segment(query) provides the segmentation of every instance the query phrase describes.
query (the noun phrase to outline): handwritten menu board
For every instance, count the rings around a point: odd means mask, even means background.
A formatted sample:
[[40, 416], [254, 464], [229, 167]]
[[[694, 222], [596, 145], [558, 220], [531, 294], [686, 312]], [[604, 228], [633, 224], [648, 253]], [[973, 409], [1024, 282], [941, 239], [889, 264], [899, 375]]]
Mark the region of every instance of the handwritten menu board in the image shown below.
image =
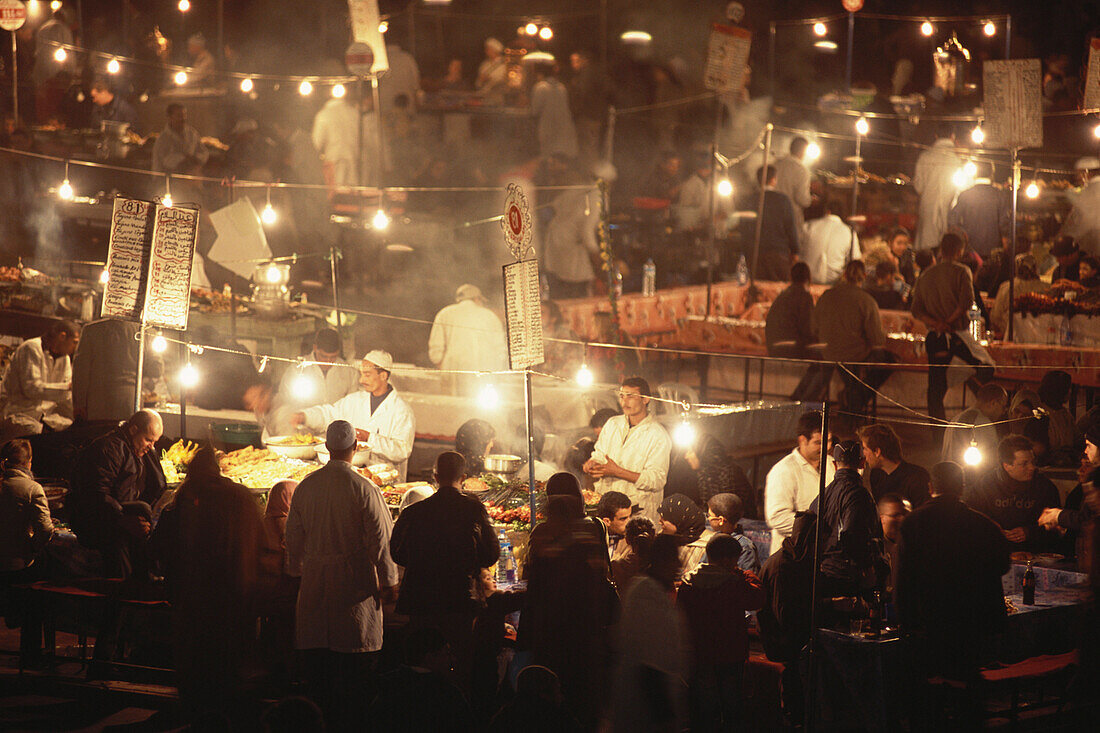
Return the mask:
[[540, 364], [544, 361], [540, 298], [540, 285], [537, 259], [527, 259], [503, 266], [506, 321], [510, 367], [516, 371]]
[[100, 316], [140, 321], [143, 308], [153, 226], [154, 205], [148, 202], [118, 197], [114, 200], [106, 268], [108, 279], [105, 287]]
[[188, 317], [192, 267], [197, 236], [198, 210], [181, 206], [165, 207], [157, 204], [154, 220], [144, 319], [148, 325], [186, 331]]
[[1041, 102], [1041, 65], [1039, 59], [1014, 59], [1010, 60], [986, 60], [983, 65], [983, 74], [985, 123], [983, 127], [986, 133], [985, 146], [1004, 148], [1035, 148], [1043, 146], [1043, 132]]
[[1090, 47], [1086, 75], [1083, 104], [1083, 109], [1095, 109], [1100, 108], [1100, 38], [1093, 38], [1090, 43]]
[[744, 75], [748, 65], [751, 43], [751, 32], [743, 28], [714, 23], [712, 27], [708, 45], [708, 51], [704, 71], [704, 84], [707, 89], [720, 92], [738, 91], [744, 84]]

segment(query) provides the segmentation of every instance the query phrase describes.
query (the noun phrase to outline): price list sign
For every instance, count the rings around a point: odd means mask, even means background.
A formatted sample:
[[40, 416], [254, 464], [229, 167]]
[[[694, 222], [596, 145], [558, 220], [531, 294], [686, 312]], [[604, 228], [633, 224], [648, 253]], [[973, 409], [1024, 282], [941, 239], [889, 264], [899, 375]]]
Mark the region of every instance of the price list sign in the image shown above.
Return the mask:
[[543, 363], [544, 359], [541, 317], [539, 272], [537, 260], [527, 259], [504, 265], [503, 271], [506, 320], [510, 369], [521, 370]]
[[704, 84], [706, 89], [722, 93], [739, 90], [744, 84], [744, 75], [747, 68], [751, 44], [751, 32], [740, 27], [717, 24], [712, 25], [704, 71]]
[[179, 206], [167, 207], [157, 204], [154, 222], [144, 318], [147, 324], [159, 327], [186, 331], [188, 316], [192, 269], [197, 235], [198, 209]]
[[1043, 146], [1043, 133], [1041, 99], [1041, 65], [1039, 59], [1014, 59], [1010, 60], [986, 60], [983, 65], [983, 75], [985, 123], [983, 127], [986, 134], [985, 146], [1005, 148], [1035, 148]]
[[154, 205], [148, 202], [119, 197], [114, 200], [106, 268], [107, 276], [101, 310], [101, 317], [111, 317], [140, 322], [144, 305], [152, 232]]

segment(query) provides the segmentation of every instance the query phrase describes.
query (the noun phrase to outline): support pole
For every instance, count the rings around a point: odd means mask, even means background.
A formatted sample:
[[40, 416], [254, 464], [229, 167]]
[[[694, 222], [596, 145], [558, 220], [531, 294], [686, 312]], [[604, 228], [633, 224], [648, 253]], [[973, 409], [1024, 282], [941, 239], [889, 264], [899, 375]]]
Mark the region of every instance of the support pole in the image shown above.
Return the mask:
[[525, 416], [528, 452], [527, 451], [529, 488], [530, 520], [529, 524], [533, 531], [536, 523], [535, 476], [535, 462], [533, 428], [532, 390], [531, 379], [531, 372], [529, 368], [524, 371]]
[[710, 148], [710, 171], [708, 205], [708, 229], [706, 299], [705, 317], [709, 319], [712, 307], [711, 303], [714, 271], [716, 256], [716, 246], [717, 238], [715, 217], [716, 213], [716, 192], [718, 167], [717, 162], [717, 152], [718, 138], [722, 109], [721, 99], [715, 98], [716, 110], [713, 136]]
[[828, 425], [829, 403], [826, 399], [822, 404], [821, 434], [823, 447], [819, 464], [819, 486], [817, 520], [815, 524], [815, 533], [813, 555], [813, 572], [811, 586], [810, 611], [810, 625], [807, 649], [807, 657], [809, 672], [809, 681], [807, 686], [808, 700], [806, 707], [806, 729], [811, 731], [815, 729], [816, 687], [816, 667], [815, 663], [817, 608], [817, 589], [819, 570], [819, 559], [821, 518], [824, 513], [827, 465]]
[[336, 314], [336, 327], [338, 332], [342, 326], [342, 315], [339, 303], [338, 288], [338, 268], [339, 250], [334, 244], [330, 250], [330, 264], [334, 310]]
[[[181, 379], [179, 388], [180, 406], [180, 439], [186, 439], [187, 434], [186, 425], [187, 389]], [[190, 363], [189, 355], [190, 345], [190, 339], [185, 334], [185, 342], [182, 346], [182, 355], [181, 364], [186, 364]]]
[[137, 360], [134, 408], [135, 413], [142, 409], [142, 387], [144, 363], [145, 339], [146, 326], [143, 318], [139, 329], [138, 336], [139, 346]]
[[846, 73], [845, 77], [846, 83], [845, 89], [849, 92], [851, 91], [853, 62], [854, 32], [854, 23], [855, 13], [849, 12], [848, 17], [847, 49], [846, 54]]
[[1005, 37], [1005, 59], [1011, 59], [1011, 39], [1012, 15], [1006, 16]]
[[758, 181], [760, 188], [755, 226], [752, 263], [750, 274], [750, 282], [754, 284], [757, 272], [760, 243], [761, 238], [766, 188], [767, 168], [770, 156], [773, 130], [773, 125], [769, 122], [765, 126], [764, 149], [764, 154], [762, 166], [762, 180]]
[[776, 71], [776, 24], [774, 21], [769, 24], [769, 44], [768, 57], [770, 94], [774, 103], [777, 88]]
[[[378, 186], [382, 186], [384, 182], [385, 162], [384, 147], [383, 124], [383, 118], [380, 103], [380, 99], [378, 75], [375, 72], [371, 77], [372, 96], [376, 121], [376, 130], [377, 162], [379, 175]], [[415, 104], [415, 100], [410, 100], [410, 104]], [[361, 181], [361, 185], [366, 185], [366, 181]]]
[[12, 71], [13, 114], [16, 126], [19, 126], [18, 77], [17, 52], [17, 42], [16, 31], [11, 31]]
[[859, 176], [861, 172], [861, 147], [863, 135], [857, 133], [856, 139], [855, 160], [853, 174], [853, 183], [851, 207], [851, 217], [856, 216], [857, 212], [859, 185]]
[[1010, 270], [1008, 299], [1009, 309], [1008, 325], [1004, 339], [1009, 342], [1013, 341], [1014, 335], [1014, 282], [1016, 275], [1017, 218], [1020, 177], [1020, 163], [1018, 155], [1020, 149], [1012, 148], [1012, 228], [1010, 242], [1011, 249], [1009, 253]]

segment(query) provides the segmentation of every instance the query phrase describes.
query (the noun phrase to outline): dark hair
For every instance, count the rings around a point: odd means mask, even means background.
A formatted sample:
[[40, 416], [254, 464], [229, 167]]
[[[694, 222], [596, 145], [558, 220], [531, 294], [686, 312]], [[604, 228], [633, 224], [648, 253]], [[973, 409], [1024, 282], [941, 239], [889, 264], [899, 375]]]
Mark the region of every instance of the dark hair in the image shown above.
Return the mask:
[[955, 257], [961, 254], [965, 248], [965, 242], [961, 236], [954, 232], [946, 232], [940, 240], [939, 249], [941, 257]]
[[60, 335], [70, 336], [74, 336], [80, 333], [80, 327], [74, 321], [67, 319], [53, 321], [48, 327], [44, 335], [48, 338], [54, 338]]
[[623, 509], [631, 509], [633, 505], [631, 500], [628, 496], [621, 492], [615, 491], [608, 491], [602, 495], [596, 508], [595, 512], [597, 517], [602, 518], [613, 519], [616, 514]]
[[1081, 258], [1080, 264], [1088, 264], [1096, 273], [1100, 273], [1100, 258], [1090, 255], [1088, 255]]
[[708, 542], [706, 546], [706, 554], [709, 561], [735, 561], [740, 558], [742, 551], [742, 547], [739, 541], [730, 535], [723, 533], [716, 533]]
[[169, 116], [176, 112], [180, 112], [185, 111], [185, 107], [181, 104], [177, 103], [169, 103], [166, 108], [166, 115]]
[[899, 494], [892, 492], [884, 494], [877, 501], [876, 506], [880, 507], [886, 504], [895, 504], [899, 505], [904, 509], [906, 514], [910, 513], [912, 509], [910, 501]]
[[624, 531], [624, 537], [628, 545], [637, 549], [635, 545], [638, 540], [643, 537], [653, 538], [656, 533], [655, 525], [648, 517], [642, 516], [636, 516], [629, 520]]
[[429, 655], [443, 650], [448, 642], [440, 630], [432, 625], [411, 630], [406, 634], [403, 646], [406, 664], [417, 666]]
[[314, 337], [313, 346], [318, 349], [327, 353], [339, 353], [343, 350], [339, 333], [334, 328], [326, 327], [317, 331]]
[[829, 199], [824, 206], [826, 212], [837, 216], [843, 218], [844, 212], [844, 206], [838, 199]]
[[1043, 375], [1038, 389], [1038, 393], [1043, 403], [1054, 408], [1061, 408], [1067, 399], [1072, 388], [1072, 378], [1070, 374], [1062, 370], [1052, 370]]
[[811, 279], [811, 275], [809, 267], [804, 261], [798, 261], [791, 266], [790, 271], [790, 282], [798, 284], [805, 284], [809, 283]]
[[[618, 411], [611, 408], [601, 408], [593, 414], [589, 422], [589, 427], [594, 428], [602, 428], [610, 418], [620, 414]], [[626, 386], [626, 382], [624, 380], [624, 386]]]
[[621, 384], [621, 387], [634, 387], [638, 389], [642, 395], [648, 397], [652, 396], [651, 390], [648, 381], [641, 377], [633, 376], [624, 379]]
[[444, 451], [437, 457], [435, 465], [435, 472], [440, 488], [450, 487], [457, 480], [462, 478], [466, 471], [467, 464], [463, 455], [455, 451]]
[[882, 424], [871, 424], [859, 430], [859, 437], [867, 446], [869, 450], [880, 450], [887, 459], [898, 463], [902, 460], [900, 441], [896, 433], [890, 426]]
[[708, 502], [708, 507], [714, 514], [723, 518], [732, 525], [735, 526], [740, 522], [743, 517], [743, 501], [738, 495], [726, 492], [717, 494], [711, 497]]
[[304, 697], [293, 696], [280, 700], [263, 714], [261, 720], [265, 733], [320, 733], [325, 730], [322, 710], [314, 702]]
[[898, 271], [896, 264], [890, 259], [884, 259], [876, 264], [874, 270], [874, 276], [877, 281], [885, 278], [892, 278]]
[[858, 465], [862, 458], [862, 446], [859, 441], [851, 440], [842, 440], [834, 445], [831, 453], [835, 461], [849, 467]]
[[583, 471], [583, 466], [591, 457], [594, 451], [595, 443], [592, 439], [587, 437], [580, 439], [569, 448], [563, 461], [564, 468], [576, 474], [580, 475]]
[[466, 459], [467, 466], [472, 474], [478, 474], [482, 472], [484, 465], [484, 457], [489, 444], [495, 437], [495, 430], [491, 424], [484, 420], [476, 419], [467, 420], [455, 433], [455, 450]]
[[844, 280], [851, 282], [856, 282], [865, 279], [866, 275], [866, 269], [862, 260], [852, 260], [844, 267], [843, 276]]
[[97, 76], [93, 80], [89, 88], [93, 91], [97, 90], [106, 91], [113, 94], [115, 92], [113, 84], [106, 78], [101, 76]]
[[651, 575], [654, 570], [664, 564], [673, 562], [680, 563], [679, 550], [682, 543], [677, 536], [665, 534], [658, 534], [653, 540], [649, 549], [648, 558], [645, 569], [646, 574]]
[[548, 496], [570, 496], [581, 499], [581, 491], [579, 482], [576, 476], [567, 472], [557, 472], [548, 479], [545, 484], [545, 491]]
[[808, 440], [812, 438], [813, 434], [821, 432], [822, 414], [820, 410], [813, 410], [804, 413], [799, 417], [796, 436], [804, 437]]
[[1014, 464], [1016, 452], [1023, 451], [1034, 451], [1033, 443], [1028, 437], [1018, 434], [1010, 434], [1003, 438], [998, 445], [998, 455], [1002, 464]]
[[933, 494], [942, 495], [959, 500], [964, 493], [965, 485], [965, 475], [961, 465], [951, 461], [946, 461], [935, 464], [930, 471], [930, 484]]
[[935, 128], [935, 134], [937, 139], [941, 139], [954, 137], [955, 133], [955, 124], [949, 121], [940, 121]]
[[757, 179], [762, 186], [767, 185], [767, 182], [773, 179], [776, 175], [776, 168], [772, 165], [765, 166], [762, 166], [757, 169], [756, 174]]
[[1008, 400], [1008, 395], [1004, 388], [998, 384], [991, 382], [982, 386], [975, 395], [977, 403], [987, 403], [996, 400]]
[[914, 254], [914, 262], [922, 271], [933, 265], [935, 261], [935, 256], [931, 250], [917, 250]]
[[804, 137], [796, 136], [790, 141], [789, 151], [792, 155], [797, 157], [802, 155], [807, 148], [809, 143]]
[[897, 237], [903, 235], [911, 238], [911, 233], [907, 228], [899, 226], [890, 230], [886, 239], [887, 243], [891, 243]]
[[0, 449], [0, 468], [4, 469], [30, 467], [32, 460], [32, 448], [29, 440], [18, 438], [6, 442]]

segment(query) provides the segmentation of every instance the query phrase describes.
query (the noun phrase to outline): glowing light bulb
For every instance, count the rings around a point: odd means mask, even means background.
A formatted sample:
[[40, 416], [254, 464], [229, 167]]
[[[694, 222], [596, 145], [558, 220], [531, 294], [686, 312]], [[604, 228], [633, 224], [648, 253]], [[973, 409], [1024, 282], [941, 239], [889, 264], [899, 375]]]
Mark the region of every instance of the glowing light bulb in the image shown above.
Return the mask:
[[181, 13], [186, 13], [191, 9], [191, 5], [190, 0], [179, 0], [177, 5], [178, 9]]
[[858, 134], [864, 136], [868, 134], [869, 130], [869, 123], [865, 117], [860, 117], [855, 124], [855, 128]]
[[985, 134], [981, 126], [977, 125], [971, 132], [971, 140], [976, 144], [981, 146], [984, 142], [985, 138]]
[[199, 383], [199, 374], [197, 369], [189, 362], [181, 368], [178, 377], [181, 386], [188, 389], [193, 388]]
[[68, 178], [65, 178], [58, 188], [58, 195], [62, 200], [71, 201], [74, 197], [74, 192], [72, 187]]
[[300, 373], [292, 380], [291, 387], [292, 394], [297, 398], [303, 400], [310, 399], [316, 391], [316, 385], [314, 380], [304, 373]]
[[722, 178], [717, 184], [716, 190], [719, 195], [723, 197], [730, 197], [733, 192], [733, 186], [729, 179]]
[[1100, 139], [1100, 124], [1098, 124], [1093, 130], [1093, 134], [1096, 138]]
[[[264, 224], [270, 225], [275, 223], [277, 219], [277, 213], [269, 201], [264, 207], [261, 213], [261, 219]], [[270, 277], [270, 270], [269, 272], [269, 279]]]
[[526, 35], [533, 36], [537, 34], [539, 29], [537, 25], [533, 22], [529, 22], [524, 28]]
[[957, 168], [952, 175], [952, 182], [955, 187], [959, 189], [963, 189], [968, 187], [969, 181], [968, 177], [964, 168]]
[[983, 26], [983, 32], [987, 37], [991, 37], [995, 35], [997, 30], [995, 24], [991, 21], [986, 21]]
[[162, 199], [162, 205], [167, 208], [172, 208], [173, 204], [173, 200], [170, 193], [166, 193]]
[[101, 285], [106, 285], [109, 281], [109, 272], [105, 267], [101, 272], [99, 277], [99, 281]]
[[331, 93], [334, 98], [343, 98], [346, 94], [346, 89], [343, 84], [337, 83], [332, 88]]
[[111, 74], [118, 74], [121, 68], [120, 62], [117, 59], [111, 58], [108, 62], [106, 66], [106, 70]]
[[164, 336], [158, 334], [151, 342], [150, 346], [153, 352], [160, 354], [165, 352], [168, 347], [168, 342]]
[[312, 93], [313, 89], [312, 83], [307, 80], [303, 80], [300, 84], [298, 90], [301, 96], [308, 96]]
[[52, 11], [58, 11], [62, 6], [61, 0], [51, 0], [50, 7]]
[[964, 452], [963, 459], [967, 466], [976, 466], [980, 464], [982, 460], [982, 454], [976, 442], [972, 440], [970, 445]]
[[495, 386], [491, 384], [486, 384], [480, 391], [478, 395], [478, 403], [481, 408], [485, 410], [494, 410], [500, 405], [500, 398]]
[[68, 55], [66, 49], [59, 47], [55, 50], [53, 56], [54, 60], [59, 63], [62, 63], [66, 61]]
[[372, 226], [377, 230], [383, 230], [387, 229], [391, 222], [390, 218], [383, 209], [379, 208], [372, 219]]
[[380, 34], [385, 34], [388, 30], [388, 21], [381, 21], [378, 29]]
[[805, 159], [809, 161], [817, 160], [821, 154], [821, 147], [816, 143], [811, 142], [807, 146], [805, 152]]
[[1038, 197], [1040, 192], [1039, 188], [1036, 182], [1032, 181], [1026, 187], [1024, 192], [1026, 197], [1030, 199], [1034, 199]]
[[931, 22], [926, 21], [921, 24], [920, 31], [922, 35], [928, 37], [932, 35], [934, 31], [934, 28]]
[[540, 29], [538, 33], [540, 39], [544, 41], [550, 41], [553, 37], [553, 30], [548, 26], [547, 26]]
[[272, 263], [265, 272], [265, 278], [269, 283], [276, 284], [281, 280], [281, 272], [278, 266]]
[[181, 86], [186, 84], [188, 80], [187, 72], [180, 70], [174, 76], [174, 81], [177, 86]]
[[827, 33], [827, 27], [825, 23], [821, 22], [816, 22], [813, 26], [813, 32], [816, 36], [821, 37], [825, 36]]
[[584, 388], [591, 387], [594, 382], [594, 376], [593, 374], [586, 364], [582, 364], [577, 373], [575, 378], [578, 385]]
[[240, 86], [241, 91], [246, 94], [252, 92], [254, 87], [254, 81], [250, 78], [246, 78], [241, 81]]
[[977, 176], [977, 167], [975, 161], [968, 161], [963, 165], [963, 170], [966, 176], [972, 179]]
[[688, 448], [694, 443], [696, 435], [695, 428], [685, 420], [674, 428], [672, 438], [675, 444], [679, 447], [684, 448]]

